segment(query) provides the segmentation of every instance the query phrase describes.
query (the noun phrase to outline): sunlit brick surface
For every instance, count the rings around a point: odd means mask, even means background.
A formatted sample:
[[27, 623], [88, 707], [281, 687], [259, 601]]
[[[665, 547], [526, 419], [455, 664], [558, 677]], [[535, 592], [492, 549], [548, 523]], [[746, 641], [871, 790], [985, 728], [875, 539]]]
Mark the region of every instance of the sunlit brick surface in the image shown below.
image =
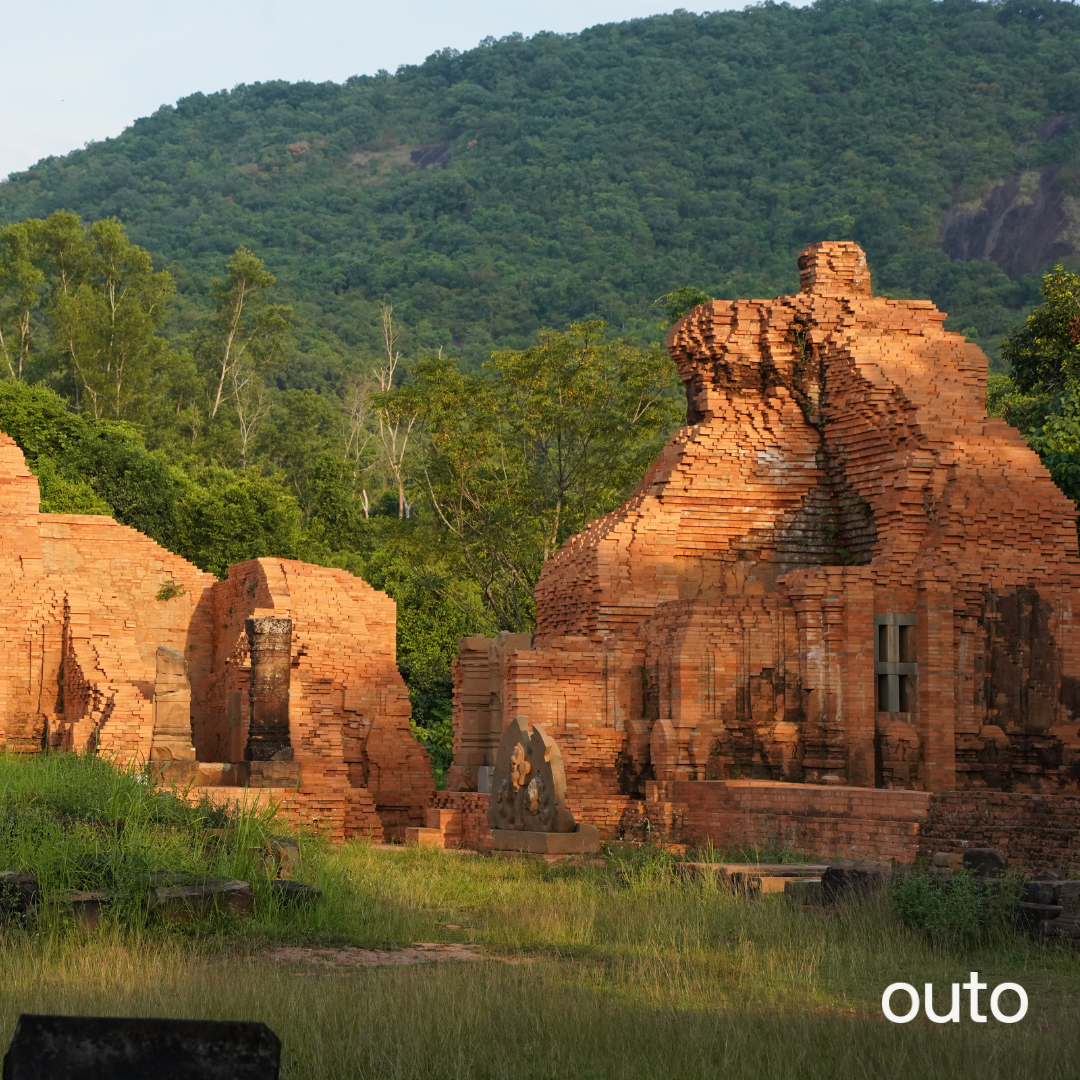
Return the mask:
[[[569, 540], [544, 567], [537, 589], [538, 625], [535, 641], [463, 639], [456, 665], [454, 789], [475, 790], [479, 767], [490, 764], [502, 726], [518, 713], [543, 724], [562, 746], [573, 812], [590, 803], [609, 834], [645, 812], [649, 784], [752, 780], [809, 784], [819, 801], [825, 788], [1073, 794], [1080, 792], [1080, 656], [1072, 612], [1078, 579], [1076, 510], [1014, 429], [985, 415], [986, 358], [979, 348], [941, 327], [945, 316], [928, 301], [873, 297], [864, 255], [855, 243], [817, 243], [800, 256], [801, 292], [774, 300], [715, 301], [690, 311], [669, 333], [668, 345], [687, 390], [688, 418], [626, 503]], [[911, 626], [902, 713], [881, 710], [874, 641], [888, 619]], [[878, 853], [913, 844], [910, 818], [901, 814], [895, 837], [879, 835]], [[723, 815], [773, 796], [710, 795]], [[852, 847], [840, 826], [819, 838], [831, 848]], [[886, 669], [899, 695], [899, 667]]]
[[0, 673], [0, 724], [9, 748], [32, 753], [45, 745], [76, 750], [96, 749], [122, 762], [179, 757], [175, 716], [154, 733], [154, 702], [158, 647], [174, 649], [187, 659], [193, 741], [198, 762], [176, 764], [176, 779], [200, 784], [217, 799], [243, 797], [243, 789], [230, 783], [247, 738], [249, 660], [244, 626], [249, 616], [287, 615], [293, 622], [288, 732], [301, 785], [280, 791], [295, 816], [339, 839], [347, 835], [400, 835], [408, 825], [421, 825], [432, 785], [425, 750], [410, 736], [408, 696], [395, 662], [396, 609], [392, 600], [346, 572], [280, 559], [258, 559], [232, 567], [226, 581], [217, 581], [143, 535], [106, 517], [40, 514], [37, 483], [12, 439], [0, 434], [0, 624], [6, 637]]

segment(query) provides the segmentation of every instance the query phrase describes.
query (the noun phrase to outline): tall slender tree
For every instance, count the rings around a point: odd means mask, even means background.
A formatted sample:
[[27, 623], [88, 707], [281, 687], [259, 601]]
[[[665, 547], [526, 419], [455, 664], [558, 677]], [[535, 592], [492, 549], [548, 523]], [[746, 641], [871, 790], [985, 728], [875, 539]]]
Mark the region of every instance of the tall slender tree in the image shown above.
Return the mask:
[[202, 342], [201, 352], [208, 369], [209, 382], [208, 395], [210, 419], [216, 418], [222, 406], [230, 400], [243, 412], [246, 392], [252, 387], [252, 376], [283, 354], [292, 324], [292, 311], [288, 306], [271, 304], [266, 299], [266, 291], [275, 284], [276, 277], [264, 268], [263, 261], [241, 245], [227, 264], [225, 278], [210, 283], [216, 311]]

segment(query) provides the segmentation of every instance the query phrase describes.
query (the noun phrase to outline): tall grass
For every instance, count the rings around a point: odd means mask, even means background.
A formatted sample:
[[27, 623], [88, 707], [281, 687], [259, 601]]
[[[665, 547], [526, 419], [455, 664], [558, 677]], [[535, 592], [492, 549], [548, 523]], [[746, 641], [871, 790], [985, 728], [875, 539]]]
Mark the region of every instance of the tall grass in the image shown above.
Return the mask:
[[167, 788], [156, 786], [139, 767], [119, 767], [97, 756], [54, 753], [27, 757], [0, 755], [0, 870], [34, 873], [44, 894], [54, 898], [70, 892], [105, 891], [115, 898], [110, 915], [130, 921], [145, 913], [151, 875], [164, 872], [184, 879], [239, 878], [260, 886], [269, 882], [268, 840], [277, 827], [272, 810], [255, 811], [239, 806], [225, 809], [205, 801], [193, 804]]
[[[1075, 1075], [1080, 1029], [1072, 1019], [1080, 972], [1075, 955], [1013, 935], [948, 944], [904, 925], [885, 893], [845, 906], [837, 914], [802, 912], [779, 895], [745, 901], [700, 882], [679, 882], [661, 852], [612, 853], [606, 866], [576, 869], [414, 848], [394, 852], [352, 842], [340, 847], [308, 846], [306, 870], [325, 895], [315, 909], [286, 912], [260, 903], [253, 918], [182, 929], [116, 922], [91, 932], [61, 920], [33, 926], [9, 926], [0, 936], [0, 1041], [8, 1037], [21, 1010], [265, 1020], [283, 1039], [285, 1078], [398, 1080], [468, 1078], [760, 1078], [782, 1077], [1055, 1078]], [[891, 1025], [881, 1017], [880, 994], [889, 982], [936, 983], [939, 996], [974, 969], [992, 986], [1007, 979], [1025, 986], [1032, 1002], [1027, 1019], [1018, 1024]], [[486, 962], [328, 972], [276, 960], [272, 946], [280, 943], [390, 947], [420, 941], [473, 942], [491, 958]]]

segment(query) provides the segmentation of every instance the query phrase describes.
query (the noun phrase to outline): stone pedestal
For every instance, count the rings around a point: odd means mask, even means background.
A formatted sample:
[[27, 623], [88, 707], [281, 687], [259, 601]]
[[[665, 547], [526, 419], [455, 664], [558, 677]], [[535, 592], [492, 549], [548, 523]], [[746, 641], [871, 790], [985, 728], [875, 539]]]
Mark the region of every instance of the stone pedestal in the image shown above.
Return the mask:
[[494, 851], [515, 851], [533, 854], [558, 855], [577, 854], [597, 854], [600, 850], [600, 840], [598, 828], [587, 823], [580, 823], [574, 832], [554, 833], [492, 829]]
[[243, 757], [248, 761], [290, 760], [292, 756], [289, 728], [289, 690], [291, 655], [292, 621], [288, 618], [270, 616], [245, 620], [251, 664], [249, 691], [250, 719], [247, 743]]

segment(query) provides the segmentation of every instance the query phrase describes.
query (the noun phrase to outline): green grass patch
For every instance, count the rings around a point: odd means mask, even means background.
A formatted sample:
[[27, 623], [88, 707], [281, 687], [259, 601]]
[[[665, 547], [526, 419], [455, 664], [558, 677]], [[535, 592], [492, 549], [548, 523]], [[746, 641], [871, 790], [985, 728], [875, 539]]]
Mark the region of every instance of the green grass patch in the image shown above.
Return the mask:
[[[5, 1043], [22, 1011], [264, 1020], [283, 1038], [285, 1080], [504, 1078], [593, 1080], [727, 1077], [1048, 1078], [1074, 1076], [1080, 1033], [1072, 1019], [1080, 972], [1076, 954], [1005, 932], [989, 936], [936, 937], [905, 923], [887, 891], [832, 912], [803, 912], [778, 895], [747, 902], [699, 882], [679, 882], [662, 850], [611, 850], [604, 866], [574, 868], [420, 848], [388, 851], [358, 841], [335, 847], [308, 840], [304, 848], [306, 878], [325, 892], [313, 909], [283, 912], [257, 896], [255, 916], [179, 928], [118, 919], [90, 931], [58, 916], [0, 931], [0, 1041]], [[111, 781], [93, 760], [53, 758], [4, 763], [0, 778], [3, 820], [28, 808], [56, 814], [63, 770], [85, 769], [94, 783], [69, 786], [68, 813], [78, 814], [102, 847], [130, 845], [125, 855], [111, 854], [117, 881], [166, 858], [196, 858], [168, 837], [197, 835], [202, 807], [178, 808], [134, 774], [115, 771]], [[990, 984], [1017, 981], [1029, 991], [1030, 1011], [1020, 1024], [891, 1025], [880, 1014], [881, 991], [893, 981], [936, 984], [939, 996], [974, 969]], [[462, 942], [480, 946], [488, 961], [332, 971], [279, 961], [272, 951], [279, 945], [392, 948], [419, 942]], [[49, 849], [56, 882], [90, 882], [85, 864], [60, 858], [55, 838]], [[217, 868], [241, 877], [243, 854], [216, 853]], [[105, 831], [107, 805], [124, 806], [123, 830]], [[22, 846], [0, 848], [30, 858], [24, 835]]]

